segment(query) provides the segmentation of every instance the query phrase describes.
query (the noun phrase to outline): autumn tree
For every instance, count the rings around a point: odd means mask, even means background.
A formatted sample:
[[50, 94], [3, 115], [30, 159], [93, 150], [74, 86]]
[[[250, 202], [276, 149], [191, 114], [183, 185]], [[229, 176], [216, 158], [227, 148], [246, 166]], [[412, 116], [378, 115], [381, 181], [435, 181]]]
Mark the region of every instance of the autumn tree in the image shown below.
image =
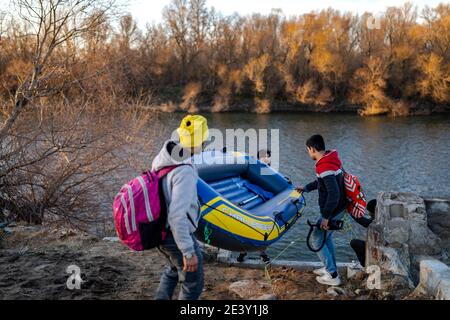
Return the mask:
[[[207, 0], [173, 0], [163, 10], [161, 23], [148, 24], [142, 31], [129, 13], [121, 13], [117, 20], [91, 9], [100, 3], [93, 4], [76, 20], [89, 28], [77, 29], [78, 36], [68, 37], [52, 50], [50, 62], [54, 67], [52, 77], [44, 76], [45, 81], [36, 83], [59, 93], [60, 97], [69, 100], [87, 96], [106, 101], [111, 98], [137, 104], [170, 106], [170, 110], [194, 109], [200, 107], [217, 112], [248, 105], [247, 101], [253, 101], [255, 106], [264, 102], [264, 110], [271, 110], [278, 104], [302, 107], [306, 105], [319, 109], [330, 110], [355, 103], [362, 109], [382, 110], [381, 113], [400, 114], [392, 109], [401, 100], [405, 106], [448, 104], [448, 66], [450, 58], [450, 35], [449, 4], [442, 4], [420, 10], [411, 3], [389, 8], [375, 16], [369, 12], [362, 14], [342, 13], [331, 8], [298, 15], [274, 9], [270, 14], [234, 15], [226, 16], [209, 7]], [[35, 61], [35, 39], [27, 32], [24, 23], [5, 18], [0, 13], [0, 44], [2, 51], [0, 58], [0, 93], [3, 103], [23, 91], [23, 84], [29, 85], [34, 82], [25, 80]], [[66, 35], [72, 29], [72, 18], [59, 32], [60, 37]], [[363, 89], [372, 86], [372, 97], [384, 95], [383, 99], [373, 99]], [[385, 99], [390, 102], [374, 108], [370, 107]], [[43, 3], [79, 3], [44, 1]], [[25, 12], [22, 17], [31, 17]]]
[[430, 53], [429, 55], [421, 55], [417, 61], [420, 72], [420, 76], [416, 81], [417, 90], [420, 96], [425, 99], [429, 99], [437, 103], [450, 103], [450, 62], [446, 62], [443, 57], [438, 56], [434, 53]]
[[371, 115], [384, 114], [388, 112], [391, 104], [390, 99], [386, 96], [387, 76], [387, 64], [379, 58], [374, 58], [370, 57], [367, 61], [364, 66], [357, 70], [352, 81], [352, 85], [353, 89], [352, 94], [352, 101], [355, 103], [361, 104], [366, 107], [360, 111], [362, 115]]

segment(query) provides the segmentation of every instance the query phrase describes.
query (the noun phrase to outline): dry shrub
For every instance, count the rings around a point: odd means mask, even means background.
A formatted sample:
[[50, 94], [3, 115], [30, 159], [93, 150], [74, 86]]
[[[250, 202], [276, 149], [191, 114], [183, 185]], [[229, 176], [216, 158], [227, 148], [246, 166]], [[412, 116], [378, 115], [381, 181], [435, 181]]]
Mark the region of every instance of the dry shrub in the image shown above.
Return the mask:
[[295, 95], [297, 101], [303, 104], [312, 104], [314, 103], [317, 92], [317, 87], [313, 80], [309, 79], [303, 84], [298, 86], [296, 90]]
[[389, 112], [392, 102], [387, 96], [385, 92], [387, 84], [387, 66], [386, 62], [379, 58], [371, 58], [364, 64], [366, 65], [356, 71], [352, 83], [352, 102], [362, 104], [365, 108], [358, 111], [361, 116], [367, 116], [385, 114]]
[[217, 75], [221, 82], [217, 92], [214, 97], [214, 101], [213, 105], [212, 112], [220, 112], [224, 111], [228, 108], [230, 96], [232, 90], [231, 89], [232, 84], [230, 82], [230, 73], [225, 65], [220, 65], [218, 68]]
[[422, 76], [418, 78], [416, 82], [416, 88], [420, 95], [425, 98], [429, 98], [438, 103], [450, 103], [450, 62], [445, 62], [444, 58], [440, 57], [433, 53], [426, 55], [422, 55], [418, 57], [417, 64]]
[[220, 86], [218, 92], [215, 96], [213, 105], [212, 112], [221, 112], [225, 111], [229, 108], [229, 104], [231, 92], [231, 90], [230, 86], [224, 84], [225, 85]]
[[284, 89], [289, 100], [293, 100], [293, 102], [296, 102], [295, 93], [297, 88], [293, 75], [290, 73], [288, 68], [286, 64], [276, 63], [276, 68], [284, 83]]
[[199, 94], [201, 91], [202, 86], [200, 82], [192, 82], [187, 85], [186, 86], [184, 90], [183, 101], [180, 106], [181, 110], [186, 111], [190, 113], [194, 113], [198, 111], [198, 109], [196, 105], [196, 99]]
[[255, 98], [255, 109], [256, 113], [261, 114], [266, 114], [271, 112], [271, 104], [269, 99], [259, 98]]
[[[122, 99], [117, 99], [117, 90], [110, 88], [89, 94], [89, 79], [102, 84], [104, 79], [96, 76], [107, 71], [94, 68], [91, 74], [80, 71], [89, 59], [82, 61], [84, 50], [88, 47], [82, 38], [103, 28], [115, 8], [114, 1], [106, 0], [91, 1], [87, 0], [67, 1], [29, 1], [15, 0], [17, 22], [12, 22], [7, 38], [9, 43], [17, 42], [8, 53], [13, 57], [6, 71], [16, 79], [16, 88], [7, 88], [10, 99], [2, 105], [3, 118], [0, 127], [0, 210], [7, 219], [24, 220], [33, 223], [42, 223], [46, 217], [58, 217], [80, 227], [97, 220], [101, 206], [105, 203], [100, 196], [111, 181], [107, 176], [125, 165], [128, 157], [124, 147], [132, 140], [146, 120], [145, 115], [137, 114], [135, 107], [143, 102], [145, 97], [139, 89], [133, 90], [136, 100], [132, 100], [129, 108], [120, 109]], [[115, 81], [106, 82], [108, 86]]]
[[217, 92], [214, 97], [214, 101], [213, 105], [212, 112], [220, 112], [227, 111], [229, 108], [231, 97], [234, 90], [235, 93], [239, 93], [242, 87], [243, 77], [244, 79], [244, 74], [241, 70], [235, 69], [229, 70], [225, 65], [220, 65], [217, 74], [221, 82], [218, 88]]
[[304, 104], [311, 105], [323, 106], [328, 104], [333, 101], [333, 96], [329, 88], [324, 86], [321, 90], [316, 81], [311, 78], [307, 80], [301, 85], [297, 85], [292, 75], [289, 71], [286, 65], [281, 64], [277, 64], [276, 68], [284, 83], [284, 89], [287, 94], [290, 101]]
[[242, 84], [244, 79], [244, 75], [243, 71], [238, 69], [233, 69], [235, 70], [231, 70], [229, 79], [230, 83], [234, 86], [234, 90], [236, 93], [240, 93], [242, 88]]
[[177, 107], [172, 101], [168, 101], [170, 102], [166, 102], [160, 105], [159, 108], [162, 112], [166, 112], [171, 113], [177, 111], [178, 108]]
[[388, 113], [389, 111], [389, 105], [381, 102], [377, 100], [373, 100], [370, 104], [366, 104], [366, 106], [362, 109], [358, 110], [358, 114], [362, 116], [367, 116], [384, 115]]
[[260, 94], [265, 91], [264, 76], [265, 71], [269, 65], [269, 54], [264, 54], [256, 58], [251, 59], [245, 66], [244, 71], [248, 79], [252, 81], [254, 85], [255, 92]]
[[3, 76], [5, 79], [3, 86], [8, 89], [11, 89], [18, 86], [19, 84], [24, 82], [29, 75], [30, 71], [32, 70], [33, 66], [31, 62], [20, 59], [14, 59], [10, 61]]
[[318, 95], [316, 100], [315, 103], [316, 105], [323, 106], [330, 104], [333, 100], [333, 96], [329, 88], [326, 87], [322, 89]]
[[410, 106], [407, 102], [403, 101], [399, 101], [394, 103], [393, 103], [391, 107], [390, 115], [394, 117], [399, 117], [406, 116], [410, 115]]
[[9, 219], [24, 220], [33, 223], [42, 223], [47, 216], [75, 224], [79, 228], [86, 228], [89, 224], [101, 221], [100, 212], [105, 200], [101, 198], [104, 190], [110, 187], [112, 173], [128, 165], [129, 156], [124, 150], [125, 146], [133, 140], [147, 120], [147, 116], [140, 114], [133, 110], [119, 110], [110, 106], [102, 106], [85, 103], [81, 106], [61, 104], [50, 107], [39, 106], [39, 112], [28, 111], [16, 122], [9, 134], [1, 139], [2, 147], [0, 154], [1, 163], [0, 172], [0, 206], [7, 214]]

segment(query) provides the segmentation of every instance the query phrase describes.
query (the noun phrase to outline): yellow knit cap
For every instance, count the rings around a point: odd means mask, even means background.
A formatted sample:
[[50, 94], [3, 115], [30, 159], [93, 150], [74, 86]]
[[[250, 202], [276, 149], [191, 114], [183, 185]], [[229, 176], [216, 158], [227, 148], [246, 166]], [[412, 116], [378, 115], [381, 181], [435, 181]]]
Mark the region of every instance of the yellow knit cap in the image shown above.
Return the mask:
[[209, 133], [207, 122], [206, 118], [200, 115], [187, 115], [181, 122], [180, 126], [177, 130], [178, 135], [179, 134], [181, 146], [185, 148], [196, 147], [200, 146], [204, 142], [208, 139]]

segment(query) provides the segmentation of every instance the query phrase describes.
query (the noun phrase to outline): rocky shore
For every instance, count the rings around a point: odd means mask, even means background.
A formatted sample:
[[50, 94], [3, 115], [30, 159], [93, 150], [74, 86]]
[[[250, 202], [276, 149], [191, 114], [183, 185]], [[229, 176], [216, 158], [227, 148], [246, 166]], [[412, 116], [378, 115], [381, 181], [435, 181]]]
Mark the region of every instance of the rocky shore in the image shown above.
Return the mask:
[[[201, 299], [214, 300], [254, 299], [261, 300], [350, 300], [450, 299], [449, 230], [450, 199], [429, 199], [406, 193], [379, 192], [375, 221], [368, 228], [366, 251], [369, 266], [364, 270], [347, 266], [341, 269], [343, 284], [339, 287], [330, 288], [317, 283], [311, 268], [296, 268], [296, 261], [272, 266], [267, 272], [257, 263], [238, 264], [228, 253], [228, 258], [223, 259], [223, 250], [206, 246], [202, 247], [204, 252], [205, 286]], [[19, 223], [0, 228], [0, 299], [153, 299], [165, 261], [158, 251], [132, 252], [115, 238], [101, 238], [62, 226], [51, 224], [38, 226]], [[74, 268], [79, 270], [80, 288], [71, 286], [71, 273]], [[374, 275], [378, 271], [378, 280]]]
[[[159, 277], [164, 261], [156, 250], [145, 252], [132, 252], [119, 243], [102, 239], [70, 229], [48, 226], [28, 226], [19, 224], [8, 228], [1, 233], [0, 264], [0, 299], [153, 299], [153, 295], [159, 281]], [[253, 299], [302, 300], [319, 299], [323, 300], [334, 299], [342, 300], [353, 299], [429, 299], [433, 297], [417, 291], [394, 278], [385, 281], [388, 285], [379, 290], [367, 290], [367, 274], [360, 272], [348, 279], [344, 276], [344, 284], [339, 288], [327, 291], [328, 287], [317, 284], [314, 273], [285, 267], [274, 267], [270, 272], [270, 281], [264, 274], [263, 270], [256, 268], [242, 268], [212, 261], [212, 257], [205, 252], [205, 288], [201, 298], [210, 300], [221, 299]], [[66, 269], [73, 264], [80, 268], [82, 281], [80, 290], [69, 290], [66, 284], [70, 275]]]

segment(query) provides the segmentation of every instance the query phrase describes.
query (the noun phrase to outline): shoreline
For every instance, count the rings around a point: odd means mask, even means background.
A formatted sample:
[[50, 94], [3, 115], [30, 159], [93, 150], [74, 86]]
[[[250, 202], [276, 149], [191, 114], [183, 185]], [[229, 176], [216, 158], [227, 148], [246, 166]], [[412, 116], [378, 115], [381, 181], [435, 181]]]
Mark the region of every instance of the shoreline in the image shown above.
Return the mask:
[[[270, 102], [270, 108], [264, 112], [258, 112], [257, 107], [252, 99], [241, 99], [229, 105], [223, 107], [218, 110], [214, 110], [213, 104], [213, 100], [205, 100], [197, 103], [193, 103], [188, 107], [183, 107], [183, 102], [178, 100], [175, 102], [166, 99], [156, 98], [156, 102], [150, 105], [138, 105], [139, 108], [148, 109], [165, 113], [180, 112], [196, 113], [200, 112], [213, 114], [228, 113], [247, 113], [260, 114], [283, 113], [329, 113], [334, 114], [338, 113], [349, 114], [355, 114], [359, 115], [359, 111], [363, 110], [364, 106], [340, 103], [319, 106], [317, 105], [308, 105], [292, 103], [280, 100], [275, 100]], [[406, 114], [398, 115], [390, 114], [389, 111], [377, 114], [362, 116], [365, 117], [381, 116], [394, 117], [403, 117], [424, 116], [450, 114], [450, 105], [442, 105], [418, 102], [409, 102], [409, 112]]]
[[[120, 243], [108, 241], [71, 229], [51, 226], [34, 226], [19, 224], [10, 228], [10, 233], [1, 235], [0, 260], [0, 299], [60, 299], [64, 300], [79, 299], [140, 299], [151, 300], [159, 282], [159, 277], [165, 261], [156, 250], [141, 252], [132, 252]], [[413, 288], [398, 287], [381, 290], [367, 290], [365, 286], [367, 275], [361, 274], [349, 280], [342, 271], [343, 279], [342, 292], [336, 294], [327, 292], [328, 287], [317, 284], [314, 274], [310, 271], [296, 269], [289, 266], [278, 266], [271, 268], [269, 281], [265, 276], [263, 270], [255, 266], [246, 267], [217, 262], [206, 254], [204, 263], [205, 277], [205, 287], [201, 300], [271, 299], [282, 300], [344, 300], [431, 299], [431, 297], [416, 293]], [[76, 265], [81, 268], [81, 290], [70, 290], [65, 286], [69, 275], [66, 270], [69, 265]]]

